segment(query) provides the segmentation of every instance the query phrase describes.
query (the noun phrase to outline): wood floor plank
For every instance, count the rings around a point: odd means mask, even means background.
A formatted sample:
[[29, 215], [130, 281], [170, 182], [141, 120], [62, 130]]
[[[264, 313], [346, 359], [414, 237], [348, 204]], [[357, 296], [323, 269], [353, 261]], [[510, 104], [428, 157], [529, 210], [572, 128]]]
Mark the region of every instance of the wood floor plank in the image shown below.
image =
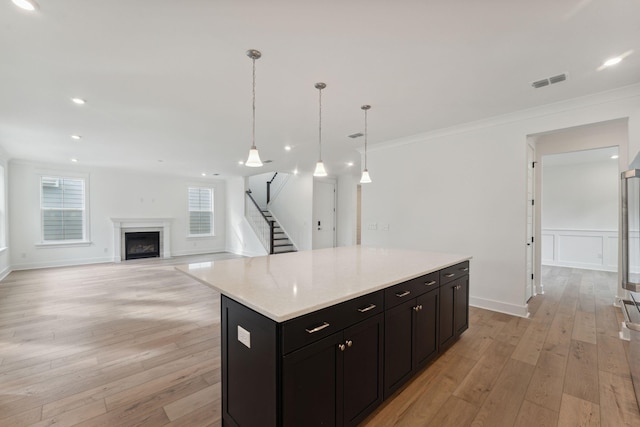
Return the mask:
[[597, 427], [601, 425], [600, 420], [600, 410], [599, 405], [593, 403], [565, 393], [562, 398], [560, 411], [559, 415], [558, 426], [570, 426], [593, 427]]
[[567, 364], [564, 387], [564, 393], [599, 405], [599, 386], [598, 373], [597, 350], [596, 346], [587, 342], [572, 340], [569, 354]]
[[577, 310], [575, 316], [574, 326], [572, 335], [572, 339], [587, 342], [592, 344], [596, 344], [596, 327], [595, 312], [586, 312], [582, 310]]
[[628, 376], [623, 376], [609, 372], [599, 371], [600, 391], [600, 409], [602, 418], [601, 423], [602, 426], [640, 426], [640, 414], [638, 411], [638, 403], [635, 396], [632, 381]]
[[556, 353], [544, 350], [541, 354], [528, 387], [525, 399], [537, 405], [558, 413], [563, 392], [564, 380], [567, 358]]
[[205, 388], [193, 394], [191, 394], [181, 399], [168, 404], [163, 407], [168, 417], [172, 422], [184, 416], [209, 404], [209, 402], [216, 401], [221, 399], [221, 384], [219, 383]]
[[530, 380], [534, 371], [534, 367], [528, 363], [512, 359], [509, 359], [495, 385], [483, 404], [473, 421], [473, 426], [491, 426], [514, 425], [519, 412]]
[[522, 404], [515, 423], [514, 426], [521, 427], [554, 427], [558, 425], [558, 412], [537, 405], [527, 400], [525, 400]]

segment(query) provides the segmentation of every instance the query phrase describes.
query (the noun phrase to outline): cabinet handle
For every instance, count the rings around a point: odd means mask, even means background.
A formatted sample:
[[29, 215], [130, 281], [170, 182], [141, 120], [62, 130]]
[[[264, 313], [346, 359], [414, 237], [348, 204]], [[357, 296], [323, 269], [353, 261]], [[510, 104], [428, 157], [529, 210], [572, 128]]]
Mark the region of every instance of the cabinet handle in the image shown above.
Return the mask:
[[404, 297], [410, 294], [410, 291], [406, 291], [406, 290], [402, 292], [400, 292], [395, 294], [396, 296], [402, 298], [400, 297]]
[[375, 304], [370, 304], [369, 306], [362, 308], [358, 308], [358, 311], [362, 313], [372, 310], [377, 307]]
[[413, 306], [413, 310], [417, 312], [422, 310], [423, 308], [423, 306], [422, 305], [418, 305], [414, 307]]
[[347, 340], [346, 343], [347, 347], [352, 347], [353, 343], [351, 340]]
[[307, 333], [311, 334], [322, 330], [330, 326], [330, 324], [326, 322], [323, 322], [323, 324], [312, 329], [305, 329]]
[[461, 285], [459, 285], [455, 286], [456, 291], [457, 290], [460, 290], [461, 289]]
[[432, 286], [436, 284], [438, 282], [434, 281], [429, 281], [431, 282], [427, 282], [426, 281], [425, 286]]
[[462, 271], [465, 272], [469, 271], [469, 267], [464, 267], [459, 269]]
[[344, 351], [345, 349], [345, 345], [343, 344], [339, 344], [338, 347], [341, 350], [339, 351]]
[[455, 273], [451, 273], [443, 275], [447, 278], [450, 278], [455, 276]]

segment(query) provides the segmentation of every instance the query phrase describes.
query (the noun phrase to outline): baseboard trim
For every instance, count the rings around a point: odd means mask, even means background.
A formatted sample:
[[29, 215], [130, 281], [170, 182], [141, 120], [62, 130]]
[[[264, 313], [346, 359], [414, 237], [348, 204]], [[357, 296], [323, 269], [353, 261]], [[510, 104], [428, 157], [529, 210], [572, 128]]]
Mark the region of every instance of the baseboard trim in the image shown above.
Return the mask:
[[7, 267], [1, 271], [0, 272], [0, 281], [4, 280], [13, 270], [12, 271], [11, 267]]
[[110, 257], [104, 257], [102, 258], [78, 259], [58, 261], [42, 262], [19, 264], [12, 265], [11, 267], [12, 271], [27, 270], [44, 268], [63, 267], [93, 264], [112, 263], [114, 258]]
[[525, 318], [529, 317], [528, 307], [526, 304], [521, 306], [502, 302], [493, 300], [475, 297], [469, 297], [469, 301], [470, 305], [475, 307], [489, 310]]

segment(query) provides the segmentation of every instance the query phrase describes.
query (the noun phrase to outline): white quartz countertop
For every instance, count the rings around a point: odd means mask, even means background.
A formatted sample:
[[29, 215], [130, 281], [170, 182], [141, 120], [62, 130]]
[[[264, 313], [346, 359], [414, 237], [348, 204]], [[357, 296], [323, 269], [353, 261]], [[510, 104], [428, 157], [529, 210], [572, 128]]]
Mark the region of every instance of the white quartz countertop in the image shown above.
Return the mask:
[[175, 267], [180, 271], [213, 288], [232, 299], [260, 313], [277, 322], [281, 322], [373, 292], [470, 259], [470, 256], [418, 251], [351, 246], [289, 253], [266, 256], [188, 264]]

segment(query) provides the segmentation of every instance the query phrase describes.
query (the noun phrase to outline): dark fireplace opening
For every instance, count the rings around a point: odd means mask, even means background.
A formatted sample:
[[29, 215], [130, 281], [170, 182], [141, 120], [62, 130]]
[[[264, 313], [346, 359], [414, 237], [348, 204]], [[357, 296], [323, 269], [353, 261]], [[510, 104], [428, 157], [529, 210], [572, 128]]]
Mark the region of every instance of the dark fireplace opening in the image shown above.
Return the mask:
[[160, 232], [129, 232], [125, 233], [125, 260], [145, 258], [158, 257], [160, 256]]

